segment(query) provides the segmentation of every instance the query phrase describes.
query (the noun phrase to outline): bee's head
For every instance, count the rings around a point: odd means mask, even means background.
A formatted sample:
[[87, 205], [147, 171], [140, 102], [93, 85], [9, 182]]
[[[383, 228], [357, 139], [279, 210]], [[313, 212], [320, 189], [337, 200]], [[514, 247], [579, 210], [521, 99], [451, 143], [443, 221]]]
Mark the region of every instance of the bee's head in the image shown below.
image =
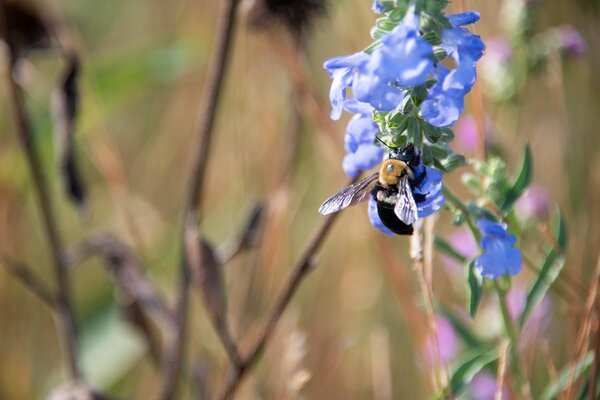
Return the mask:
[[408, 174], [412, 179], [412, 172], [405, 162], [395, 159], [389, 159], [384, 161], [381, 166], [379, 176], [379, 180], [381, 184], [388, 185], [398, 185], [400, 178], [403, 174]]
[[420, 163], [420, 154], [418, 148], [413, 145], [409, 143], [401, 148], [391, 150], [389, 156], [390, 159], [394, 159], [402, 161], [406, 163], [409, 167], [413, 168], [417, 167]]

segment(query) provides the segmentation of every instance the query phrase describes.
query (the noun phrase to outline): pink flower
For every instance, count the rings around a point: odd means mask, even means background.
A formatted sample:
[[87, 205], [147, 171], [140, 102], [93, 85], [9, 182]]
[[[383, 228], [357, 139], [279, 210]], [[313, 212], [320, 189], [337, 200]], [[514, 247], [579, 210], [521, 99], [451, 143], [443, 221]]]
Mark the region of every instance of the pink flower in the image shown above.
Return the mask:
[[[448, 241], [456, 251], [468, 259], [474, 258], [478, 253], [478, 245], [468, 228], [459, 228], [452, 233], [449, 238]], [[453, 259], [447, 256], [443, 255], [442, 258], [444, 264], [448, 267], [448, 271], [452, 273], [458, 273], [463, 270], [463, 266]]]
[[[540, 332], [547, 326], [552, 312], [552, 305], [549, 297], [544, 297], [538, 306], [532, 311], [522, 332], [520, 345], [524, 347], [532, 343]], [[515, 284], [510, 290], [507, 295], [507, 305], [512, 319], [516, 322], [518, 321], [526, 303], [527, 291], [525, 287]]]
[[580, 56], [586, 53], [587, 47], [585, 41], [579, 32], [571, 25], [563, 25], [557, 28], [558, 37], [560, 41], [560, 48], [566, 55], [571, 56]]
[[[496, 378], [492, 375], [486, 372], [479, 372], [473, 379], [469, 385], [469, 391], [471, 395], [474, 399], [481, 400], [494, 400], [495, 396], [496, 389], [497, 383]], [[508, 399], [508, 391], [503, 387], [502, 394], [502, 399]]]
[[547, 218], [550, 212], [551, 203], [550, 198], [546, 190], [539, 186], [531, 186], [523, 196], [519, 199], [515, 205], [515, 210], [518, 216], [521, 221], [536, 220], [534, 219], [541, 220]]
[[512, 49], [510, 44], [505, 38], [501, 37], [495, 37], [497, 38], [490, 39], [487, 43], [487, 47], [485, 56], [488, 61], [493, 61], [500, 64], [506, 64], [509, 62], [512, 55]]
[[439, 350], [440, 362], [447, 363], [453, 360], [457, 356], [459, 345], [459, 341], [454, 330], [452, 325], [445, 317], [437, 316], [436, 320], [438, 340], [436, 342], [431, 335], [426, 338], [424, 345], [424, 353], [425, 361], [430, 365], [435, 362], [435, 346], [439, 345]]

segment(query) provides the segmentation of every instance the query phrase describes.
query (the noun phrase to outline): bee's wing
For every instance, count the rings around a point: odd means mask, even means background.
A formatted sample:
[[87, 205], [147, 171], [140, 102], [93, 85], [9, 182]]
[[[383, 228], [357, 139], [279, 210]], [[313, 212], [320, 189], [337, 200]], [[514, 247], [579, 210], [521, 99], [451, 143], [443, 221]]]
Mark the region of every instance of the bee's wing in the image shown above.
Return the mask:
[[396, 204], [394, 208], [394, 212], [399, 219], [404, 223], [411, 226], [418, 219], [418, 210], [410, 187], [408, 175], [404, 175], [400, 179]]
[[380, 172], [377, 172], [348, 186], [328, 199], [320, 206], [319, 211], [320, 214], [325, 215], [339, 211], [349, 206], [358, 204], [368, 198], [373, 187], [376, 183]]

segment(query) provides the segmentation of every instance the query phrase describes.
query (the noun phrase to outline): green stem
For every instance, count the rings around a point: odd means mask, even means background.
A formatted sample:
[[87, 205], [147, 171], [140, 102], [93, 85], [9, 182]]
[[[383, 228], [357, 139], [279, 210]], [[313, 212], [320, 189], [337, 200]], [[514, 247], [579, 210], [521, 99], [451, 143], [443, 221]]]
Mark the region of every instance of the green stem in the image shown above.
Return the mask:
[[469, 211], [467, 207], [451, 189], [447, 186], [443, 184], [442, 192], [445, 197], [449, 202], [463, 213], [465, 217], [467, 223], [475, 239], [479, 243], [481, 239], [481, 235], [470, 215]]

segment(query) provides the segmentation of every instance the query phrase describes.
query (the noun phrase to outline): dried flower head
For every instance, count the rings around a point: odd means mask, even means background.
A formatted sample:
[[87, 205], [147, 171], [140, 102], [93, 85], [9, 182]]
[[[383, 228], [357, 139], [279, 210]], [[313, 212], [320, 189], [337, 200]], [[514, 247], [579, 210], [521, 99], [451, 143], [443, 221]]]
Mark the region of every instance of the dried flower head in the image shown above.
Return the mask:
[[280, 24], [290, 31], [296, 37], [300, 37], [312, 26], [316, 19], [324, 15], [327, 10], [327, 2], [324, 0], [251, 0], [249, 15], [249, 23], [251, 27], [259, 29], [264, 28], [276, 24]]

